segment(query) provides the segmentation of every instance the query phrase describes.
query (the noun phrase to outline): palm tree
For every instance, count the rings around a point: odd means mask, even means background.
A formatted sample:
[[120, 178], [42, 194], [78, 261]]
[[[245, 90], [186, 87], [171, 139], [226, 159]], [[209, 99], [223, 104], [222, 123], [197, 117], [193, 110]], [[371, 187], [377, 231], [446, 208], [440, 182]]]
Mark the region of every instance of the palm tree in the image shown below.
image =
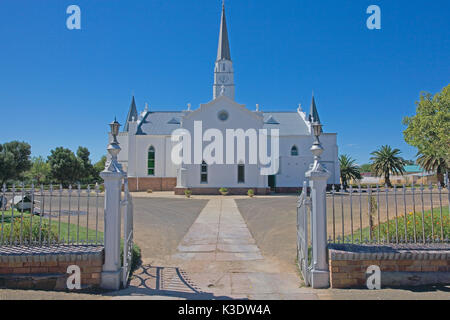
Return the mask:
[[345, 190], [346, 190], [348, 186], [348, 182], [352, 179], [356, 180], [360, 180], [361, 178], [360, 168], [355, 164], [355, 160], [350, 157], [351, 156], [345, 155], [341, 155], [339, 158], [340, 167], [341, 181]]
[[416, 155], [418, 156], [417, 161], [418, 164], [424, 169], [428, 171], [436, 172], [438, 180], [441, 186], [444, 186], [444, 176], [447, 172], [448, 174], [449, 169], [446, 162], [444, 158], [441, 158], [434, 155], [428, 154], [421, 154], [420, 152]]
[[384, 176], [385, 182], [388, 186], [388, 187], [392, 187], [392, 184], [390, 180], [390, 174], [399, 174], [403, 175], [405, 171], [404, 170], [405, 162], [403, 158], [398, 155], [402, 152], [398, 149], [392, 149], [389, 145], [385, 145], [370, 154], [374, 157], [369, 158], [373, 162], [372, 165], [373, 170], [376, 176]]

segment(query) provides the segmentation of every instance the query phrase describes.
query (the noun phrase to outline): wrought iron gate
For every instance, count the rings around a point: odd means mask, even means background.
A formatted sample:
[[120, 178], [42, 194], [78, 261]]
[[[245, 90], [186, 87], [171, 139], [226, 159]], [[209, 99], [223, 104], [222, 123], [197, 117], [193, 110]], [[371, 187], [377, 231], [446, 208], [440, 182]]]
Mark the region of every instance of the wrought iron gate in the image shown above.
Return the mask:
[[304, 182], [302, 192], [298, 200], [297, 205], [297, 254], [298, 264], [302, 274], [304, 280], [306, 285], [309, 286], [311, 285], [311, 278], [310, 273], [312, 269], [310, 258], [310, 252], [312, 252], [312, 235], [310, 225], [312, 219], [311, 200], [307, 191], [307, 184], [308, 183]]
[[122, 281], [123, 287], [127, 287], [128, 281], [130, 274], [132, 265], [133, 239], [133, 207], [131, 195], [129, 194], [128, 181], [126, 178], [124, 181], [124, 198], [122, 201], [123, 219], [124, 223], [123, 232], [123, 254]]

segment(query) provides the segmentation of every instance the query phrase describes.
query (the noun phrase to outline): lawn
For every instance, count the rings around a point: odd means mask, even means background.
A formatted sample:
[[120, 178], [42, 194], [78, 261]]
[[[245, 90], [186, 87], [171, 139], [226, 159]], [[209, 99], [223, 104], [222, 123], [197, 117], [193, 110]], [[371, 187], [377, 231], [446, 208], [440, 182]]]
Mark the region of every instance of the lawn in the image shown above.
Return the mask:
[[[43, 231], [41, 234], [41, 240], [48, 240], [50, 234], [51, 241], [60, 239], [63, 242], [67, 242], [68, 238], [72, 242], [103, 242], [103, 232], [92, 229], [88, 229], [85, 227], [80, 225], [78, 228], [76, 224], [69, 224], [63, 221], [59, 222], [56, 217], [51, 220], [51, 230], [48, 229], [48, 217], [42, 218], [42, 222], [38, 215], [33, 215], [33, 240], [39, 240], [39, 224], [41, 223]], [[30, 223], [31, 217], [30, 213], [25, 211], [22, 213], [21, 211], [14, 210], [14, 228], [13, 237], [19, 240], [20, 232], [21, 218], [23, 213], [23, 223], [22, 226], [24, 235], [27, 235], [26, 239], [29, 240]], [[0, 233], [1, 231], [1, 224], [3, 220], [3, 233], [9, 235], [11, 231], [11, 224], [12, 212], [10, 209], [5, 211], [0, 211]]]
[[[440, 239], [442, 233], [447, 241], [450, 237], [450, 219], [448, 207], [442, 208], [442, 225], [441, 222], [441, 213], [440, 208], [434, 209], [432, 214], [431, 210], [425, 211], [423, 215], [425, 224], [421, 223], [423, 222], [422, 212], [417, 212], [414, 214], [411, 212], [407, 213], [405, 218], [405, 214], [399, 215], [397, 220], [394, 218], [379, 225], [374, 225], [372, 229], [372, 239], [378, 239], [378, 234], [380, 239], [387, 239], [387, 235], [389, 230], [389, 237], [395, 241], [396, 239], [396, 231], [398, 225], [398, 235], [399, 239], [405, 239], [405, 224], [406, 226], [406, 234], [409, 241], [414, 240], [414, 231], [418, 242], [423, 241], [423, 235], [425, 230], [425, 237], [426, 241], [431, 241], [431, 235], [434, 234], [434, 240]], [[370, 239], [370, 227], [356, 230], [353, 234], [355, 240], [360, 240], [361, 230], [363, 242], [366, 239]], [[347, 238], [351, 237], [350, 233]]]
[[[93, 230], [80, 225], [59, 221], [54, 218], [50, 224], [47, 217], [41, 220], [39, 216], [34, 215], [31, 223], [31, 214], [23, 211], [23, 221], [21, 212], [14, 211], [14, 224], [13, 228], [12, 241], [19, 241], [21, 232], [23, 241], [29, 241], [31, 233], [31, 239], [36, 242], [45, 241], [55, 241], [61, 243], [67, 243], [69, 238], [69, 243], [102, 243], [104, 234], [100, 231]], [[12, 213], [10, 209], [6, 211], [0, 211], [0, 243], [8, 241], [11, 235], [11, 229]], [[136, 269], [140, 262], [141, 256], [141, 249], [134, 243], [132, 254], [132, 270]], [[123, 240], [121, 240], [121, 255], [123, 252]]]

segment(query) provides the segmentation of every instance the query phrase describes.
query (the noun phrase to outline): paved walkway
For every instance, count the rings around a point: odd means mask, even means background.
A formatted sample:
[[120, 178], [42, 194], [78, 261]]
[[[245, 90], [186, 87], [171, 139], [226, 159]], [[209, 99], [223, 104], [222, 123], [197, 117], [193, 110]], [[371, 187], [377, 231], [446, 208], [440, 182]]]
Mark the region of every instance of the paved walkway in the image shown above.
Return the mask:
[[153, 296], [168, 296], [176, 298], [203, 299], [317, 299], [317, 295], [307, 288], [301, 288], [302, 281], [297, 274], [281, 272], [277, 264], [264, 258], [238, 209], [234, 200], [225, 198], [213, 198], [207, 204], [178, 246], [177, 251], [169, 260], [166, 266], [144, 266], [136, 273], [127, 294], [129, 299], [146, 294]]

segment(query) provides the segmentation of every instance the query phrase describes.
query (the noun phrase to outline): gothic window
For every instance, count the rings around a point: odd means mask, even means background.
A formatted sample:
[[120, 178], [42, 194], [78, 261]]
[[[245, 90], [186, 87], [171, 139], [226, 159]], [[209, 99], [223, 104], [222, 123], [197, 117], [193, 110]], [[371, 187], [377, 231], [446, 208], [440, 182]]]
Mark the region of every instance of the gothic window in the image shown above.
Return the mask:
[[291, 156], [298, 156], [298, 150], [297, 146], [294, 145], [291, 149]]
[[239, 164], [238, 167], [238, 183], [245, 183], [245, 165], [243, 164]]
[[201, 183], [207, 183], [208, 181], [208, 167], [205, 161], [203, 161], [201, 167]]
[[148, 151], [148, 175], [155, 175], [155, 148], [152, 146], [151, 146]]

